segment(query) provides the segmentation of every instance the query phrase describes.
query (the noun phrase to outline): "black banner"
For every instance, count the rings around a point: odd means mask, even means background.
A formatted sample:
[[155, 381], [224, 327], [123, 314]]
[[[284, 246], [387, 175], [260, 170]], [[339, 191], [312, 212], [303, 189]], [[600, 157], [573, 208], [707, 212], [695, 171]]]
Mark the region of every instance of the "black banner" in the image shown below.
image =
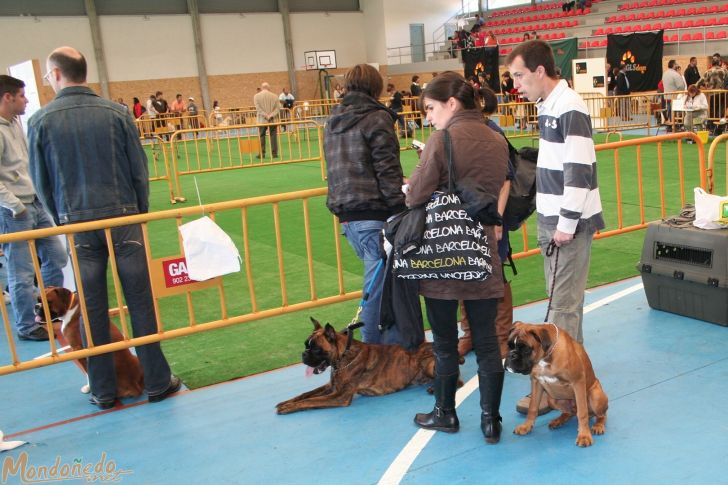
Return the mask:
[[470, 48], [462, 50], [462, 57], [464, 65], [464, 77], [469, 80], [472, 76], [481, 74], [490, 88], [496, 93], [500, 92], [500, 85], [498, 65], [499, 61], [499, 52], [498, 47], [480, 47], [476, 48]]
[[612, 67], [616, 67], [623, 63], [627, 66], [627, 77], [629, 81], [631, 92], [656, 90], [662, 77], [663, 37], [663, 30], [655, 32], [634, 33], [626, 35], [620, 34], [614, 34], [608, 35], [607, 55], [607, 61]]

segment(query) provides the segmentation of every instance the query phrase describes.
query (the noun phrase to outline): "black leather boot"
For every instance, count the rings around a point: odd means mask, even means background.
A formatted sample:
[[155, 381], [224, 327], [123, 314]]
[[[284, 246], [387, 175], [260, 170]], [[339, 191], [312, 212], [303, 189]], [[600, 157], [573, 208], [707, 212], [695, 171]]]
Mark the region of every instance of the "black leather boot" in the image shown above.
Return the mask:
[[481, 429], [487, 443], [492, 444], [499, 443], [502, 429], [501, 423], [502, 419], [499, 413], [499, 409], [504, 379], [504, 372], [492, 372], [484, 373], [478, 372], [481, 408], [482, 412], [481, 419]]
[[452, 375], [442, 376], [436, 376], [433, 385], [436, 402], [435, 406], [432, 412], [428, 413], [417, 413], [414, 419], [415, 424], [421, 428], [454, 433], [459, 430], [459, 421], [455, 409], [455, 395], [459, 375], [457, 373]]

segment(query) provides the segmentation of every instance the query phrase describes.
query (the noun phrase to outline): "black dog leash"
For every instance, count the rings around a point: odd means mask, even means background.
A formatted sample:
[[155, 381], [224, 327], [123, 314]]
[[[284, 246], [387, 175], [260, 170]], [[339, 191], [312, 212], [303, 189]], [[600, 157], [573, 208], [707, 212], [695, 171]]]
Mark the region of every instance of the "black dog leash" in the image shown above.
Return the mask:
[[546, 250], [545, 255], [550, 258], [553, 254], [555, 249], [556, 255], [552, 274], [552, 278], [550, 290], [549, 301], [545, 318], [544, 317], [544, 322], [548, 322], [548, 318], [551, 310], [553, 296], [555, 284], [556, 274], [558, 266], [558, 262], [559, 254], [560, 247], [556, 245], [555, 241], [552, 238], [548, 245]]

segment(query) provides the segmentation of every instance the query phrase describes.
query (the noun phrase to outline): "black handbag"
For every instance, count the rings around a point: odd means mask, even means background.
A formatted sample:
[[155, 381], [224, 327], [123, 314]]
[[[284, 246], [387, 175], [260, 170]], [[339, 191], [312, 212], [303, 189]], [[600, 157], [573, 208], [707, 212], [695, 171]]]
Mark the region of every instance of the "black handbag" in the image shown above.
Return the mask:
[[492, 274], [491, 255], [483, 224], [478, 219], [470, 216], [455, 187], [456, 176], [452, 160], [452, 143], [449, 133], [445, 131], [445, 147], [448, 159], [448, 187], [446, 192], [436, 191], [425, 205], [424, 220], [424, 231], [418, 246], [404, 245], [400, 248], [395, 247], [393, 263], [393, 272], [398, 278], [413, 279], [447, 279], [477, 281], [483, 281]]

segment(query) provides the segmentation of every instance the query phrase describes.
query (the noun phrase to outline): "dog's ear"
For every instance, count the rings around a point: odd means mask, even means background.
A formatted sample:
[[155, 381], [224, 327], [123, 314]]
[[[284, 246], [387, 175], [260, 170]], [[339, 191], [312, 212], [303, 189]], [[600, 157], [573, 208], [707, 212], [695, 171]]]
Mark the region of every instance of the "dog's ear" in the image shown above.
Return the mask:
[[314, 330], [318, 330], [322, 328], [319, 322], [319, 321], [312, 317], [310, 317], [310, 319], [314, 326]]
[[69, 290], [65, 288], [57, 288], [57, 292], [62, 302], [64, 307], [67, 308], [70, 304], [72, 297], [73, 293]]
[[534, 337], [540, 344], [544, 352], [547, 353], [553, 344], [550, 334], [546, 325], [541, 325], [542, 328], [534, 329], [532, 333]]
[[324, 334], [327, 340], [332, 343], [335, 343], [337, 339], [336, 335], [336, 331], [333, 326], [331, 326], [328, 322], [325, 326], [325, 330]]

